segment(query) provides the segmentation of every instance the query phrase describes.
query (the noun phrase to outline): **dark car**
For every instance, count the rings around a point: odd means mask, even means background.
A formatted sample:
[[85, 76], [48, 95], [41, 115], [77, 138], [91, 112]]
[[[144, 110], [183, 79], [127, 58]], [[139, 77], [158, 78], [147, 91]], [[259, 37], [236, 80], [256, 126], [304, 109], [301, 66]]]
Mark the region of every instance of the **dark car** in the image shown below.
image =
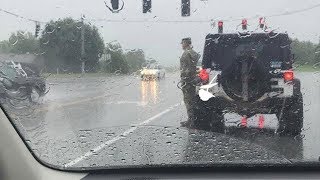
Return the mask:
[[12, 100], [16, 100], [18, 101], [27, 99], [33, 102], [32, 97], [33, 93], [36, 93], [40, 97], [44, 96], [46, 92], [46, 85], [45, 78], [41, 77], [40, 72], [34, 65], [25, 63], [18, 63], [13, 61], [11, 62], [0, 62], [0, 98], [5, 99]]
[[[227, 112], [233, 114], [238, 120], [235, 126], [242, 127], [247, 127], [264, 128], [264, 124], [268, 118], [269, 124], [273, 124], [277, 133], [284, 135], [299, 135], [303, 126], [303, 100], [300, 88], [300, 81], [294, 77], [292, 66], [294, 57], [291, 52], [291, 41], [286, 33], [263, 32], [259, 33], [246, 33], [222, 34], [211, 34], [207, 35], [205, 45], [202, 66], [205, 69], [211, 68], [216, 75], [214, 79], [210, 80], [211, 86], [199, 86], [198, 90], [206, 91], [212, 94], [212, 98], [207, 101], [199, 101], [200, 108], [198, 114], [198, 121], [204, 123], [210, 122], [212, 126], [219, 127], [220, 129], [225, 128]], [[269, 118], [273, 114], [276, 118]]]

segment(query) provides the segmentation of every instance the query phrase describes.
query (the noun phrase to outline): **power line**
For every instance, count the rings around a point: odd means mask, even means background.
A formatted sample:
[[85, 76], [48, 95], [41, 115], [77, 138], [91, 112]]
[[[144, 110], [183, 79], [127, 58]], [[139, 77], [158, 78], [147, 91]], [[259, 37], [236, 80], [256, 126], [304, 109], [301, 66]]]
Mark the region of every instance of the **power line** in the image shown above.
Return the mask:
[[315, 5], [305, 8], [297, 10], [296, 10], [289, 12], [288, 12], [277, 14], [266, 16], [268, 17], [272, 17], [283, 16], [295, 14], [303, 12], [314, 9], [320, 7], [320, 4], [315, 4]]
[[[90, 21], [94, 21], [98, 22], [100, 21], [114, 23], [207, 23], [216, 21], [214, 19], [204, 20], [160, 20], [162, 19], [156, 20], [125, 20], [127, 19], [119, 20], [115, 20], [103, 18], [104, 19], [90, 19]], [[291, 11], [287, 12], [269, 15], [263, 16], [266, 17], [274, 17], [285, 16], [299, 13], [311, 10], [320, 7], [320, 3], [309, 7], [301, 9]], [[1, 11], [7, 14], [29, 21], [37, 23], [47, 23], [45, 22], [39, 21], [34, 19], [28, 18], [6, 10], [0, 8], [0, 12]], [[218, 19], [227, 22], [231, 22], [238, 21], [243, 19], [243, 16], [242, 18], [226, 19]], [[258, 15], [250, 17], [245, 19], [254, 19], [259, 17]]]
[[15, 13], [5, 10], [0, 8], [0, 11], [5, 13], [16, 17], [19, 18], [29, 21], [36, 23], [46, 23], [44, 22], [43, 22], [36, 20], [24, 17]]
[[[119, 20], [114, 20], [103, 18], [105, 19], [90, 19], [93, 21], [101, 21], [115, 23], [125, 23], [123, 22], [132, 23], [207, 23], [216, 21], [214, 19], [204, 20], [151, 20], [153, 21], [147, 20], [125, 20], [127, 19]], [[320, 3], [309, 7], [301, 9], [291, 11], [282, 13], [267, 15], [263, 17], [276, 17], [285, 16], [289, 15], [296, 14], [314, 9], [320, 7]], [[241, 18], [225, 19], [215, 19], [227, 22], [232, 22], [239, 21], [245, 18], [241, 17]], [[261, 17], [258, 15], [256, 15], [245, 19], [253, 19]]]

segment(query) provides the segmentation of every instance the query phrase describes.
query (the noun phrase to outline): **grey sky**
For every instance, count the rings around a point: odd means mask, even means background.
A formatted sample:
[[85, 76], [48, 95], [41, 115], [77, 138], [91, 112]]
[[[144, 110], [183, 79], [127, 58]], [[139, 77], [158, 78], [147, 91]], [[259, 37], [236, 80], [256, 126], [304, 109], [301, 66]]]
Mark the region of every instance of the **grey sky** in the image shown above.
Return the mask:
[[[152, 13], [148, 14], [142, 14], [142, 0], [125, 0], [125, 8], [118, 14], [112, 14], [104, 5], [103, 0], [1, 0], [0, 5], [1, 8], [18, 14], [23, 16], [41, 21], [47, 21], [60, 18], [69, 17], [79, 19], [81, 14], [85, 14], [88, 21], [97, 26], [106, 42], [117, 40], [121, 43], [124, 49], [141, 48], [146, 52], [147, 56], [155, 58], [165, 65], [178, 64], [178, 59], [181, 53], [180, 40], [184, 37], [191, 37], [196, 51], [202, 52], [205, 35], [211, 32], [217, 32], [216, 28], [213, 29], [209, 23], [152, 23], [148, 22], [142, 23], [114, 23], [103, 21], [94, 21], [91, 19], [98, 19], [123, 20], [124, 18], [128, 20], [145, 20], [149, 21], [164, 20], [188, 20], [231, 19], [245, 17], [251, 17], [257, 15], [267, 15], [276, 14], [308, 7], [319, 3], [318, 0], [244, 0], [191, 0], [191, 7], [192, 15], [189, 17], [180, 17], [180, 6], [181, 0], [152, 0]], [[268, 24], [274, 28], [278, 28], [282, 31], [287, 31], [291, 37], [296, 37], [302, 40], [310, 40], [314, 42], [319, 42], [320, 28], [319, 20], [320, 18], [320, 7], [314, 9], [293, 15], [269, 18], [267, 20]], [[18, 30], [25, 30], [34, 32], [35, 24], [0, 12], [1, 29], [0, 30], [0, 40], [8, 39], [11, 32]], [[230, 32], [235, 31], [237, 26], [241, 22], [224, 22], [225, 31]], [[248, 22], [252, 31], [258, 26], [258, 18]]]

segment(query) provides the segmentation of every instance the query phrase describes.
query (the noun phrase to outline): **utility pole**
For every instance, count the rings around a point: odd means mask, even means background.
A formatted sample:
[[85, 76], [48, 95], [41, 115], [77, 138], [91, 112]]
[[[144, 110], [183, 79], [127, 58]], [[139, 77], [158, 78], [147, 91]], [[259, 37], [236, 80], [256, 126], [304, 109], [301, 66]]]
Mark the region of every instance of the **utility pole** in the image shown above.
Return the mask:
[[81, 24], [82, 22], [81, 31], [81, 71], [83, 75], [85, 72], [85, 53], [84, 42], [85, 44], [84, 35], [85, 32], [84, 27], [84, 15], [82, 15], [81, 18]]

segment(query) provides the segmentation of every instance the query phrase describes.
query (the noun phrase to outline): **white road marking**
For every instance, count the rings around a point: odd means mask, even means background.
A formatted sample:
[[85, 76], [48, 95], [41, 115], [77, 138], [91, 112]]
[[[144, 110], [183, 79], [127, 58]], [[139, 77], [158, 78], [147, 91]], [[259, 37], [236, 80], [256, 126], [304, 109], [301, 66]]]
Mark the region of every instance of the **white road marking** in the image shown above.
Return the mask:
[[142, 101], [119, 101], [115, 102], [108, 102], [104, 104], [109, 104], [107, 105], [111, 104], [115, 104], [119, 105], [126, 104], [136, 104], [138, 106], [144, 106], [148, 104], [148, 102]]
[[129, 128], [129, 129], [124, 132], [120, 135], [114, 138], [103, 143], [87, 152], [84, 155], [80, 156], [77, 158], [64, 165], [64, 167], [71, 167], [87, 158], [100, 151], [107, 146], [108, 146], [114, 143], [119, 140], [124, 138], [128, 135], [133, 132], [140, 126], [146, 125], [147, 124], [158, 118], [171, 111], [178, 106], [182, 104], [180, 103], [178, 103], [157, 114], [154, 116], [138, 124], [137, 126]]
[[49, 110], [49, 109], [51, 110], [59, 108], [63, 108], [69, 106], [75, 105], [76, 104], [80, 104], [92, 101], [103, 100], [105, 99], [102, 99], [113, 95], [119, 95], [117, 94], [102, 94], [104, 95], [95, 96], [87, 98], [83, 98], [78, 100], [76, 100], [69, 102], [64, 103], [60, 102], [50, 102], [48, 105], [37, 109], [36, 113]]

